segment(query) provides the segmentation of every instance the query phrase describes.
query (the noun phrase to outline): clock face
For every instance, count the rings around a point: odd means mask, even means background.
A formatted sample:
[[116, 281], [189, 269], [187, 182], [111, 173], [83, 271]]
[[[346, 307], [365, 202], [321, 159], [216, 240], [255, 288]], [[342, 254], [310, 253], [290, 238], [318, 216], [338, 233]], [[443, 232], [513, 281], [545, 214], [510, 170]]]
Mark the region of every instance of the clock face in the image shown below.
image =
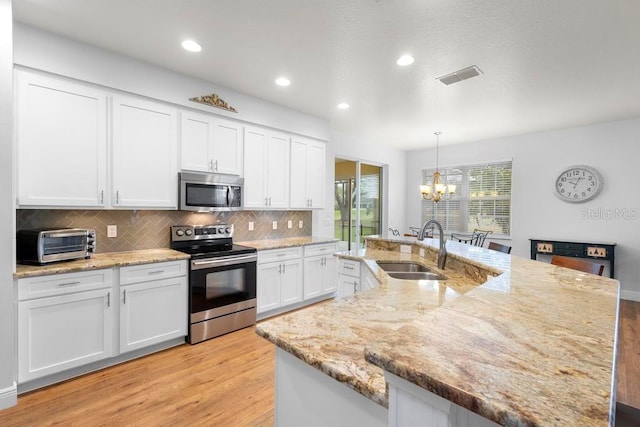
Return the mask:
[[562, 200], [567, 202], [576, 203], [585, 202], [592, 199], [602, 190], [603, 184], [603, 180], [598, 171], [591, 167], [579, 165], [570, 167], [559, 173], [555, 181], [555, 194]]

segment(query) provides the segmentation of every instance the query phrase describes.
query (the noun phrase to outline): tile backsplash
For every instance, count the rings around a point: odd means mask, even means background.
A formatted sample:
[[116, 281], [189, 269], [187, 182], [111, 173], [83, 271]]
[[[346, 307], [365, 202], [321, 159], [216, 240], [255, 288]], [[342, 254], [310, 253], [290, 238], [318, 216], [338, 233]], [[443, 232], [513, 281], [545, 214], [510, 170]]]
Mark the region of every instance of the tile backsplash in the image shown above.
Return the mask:
[[[104, 253], [169, 247], [170, 239], [169, 227], [173, 225], [209, 224], [223, 222], [234, 225], [234, 242], [252, 240], [307, 236], [312, 236], [312, 211], [249, 211], [202, 213], [179, 211], [151, 211], [135, 210], [131, 211], [111, 210], [65, 210], [19, 209], [16, 215], [17, 230], [46, 227], [55, 228], [90, 228], [96, 230], [97, 253]], [[107, 237], [107, 225], [117, 225], [117, 237], [112, 238]], [[254, 222], [254, 230], [249, 232], [249, 222]], [[273, 230], [273, 222], [277, 222], [277, 230]], [[292, 221], [292, 228], [288, 229], [288, 221]], [[300, 220], [304, 226], [299, 228]]]

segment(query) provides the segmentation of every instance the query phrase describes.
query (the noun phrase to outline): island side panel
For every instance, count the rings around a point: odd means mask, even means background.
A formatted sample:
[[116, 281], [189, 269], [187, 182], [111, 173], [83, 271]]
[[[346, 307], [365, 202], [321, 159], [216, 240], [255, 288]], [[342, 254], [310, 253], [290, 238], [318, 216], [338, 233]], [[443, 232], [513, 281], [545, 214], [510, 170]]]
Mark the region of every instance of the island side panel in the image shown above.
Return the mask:
[[307, 427], [336, 425], [359, 425], [371, 427], [388, 426], [388, 410], [382, 406], [377, 404], [332, 378], [303, 362], [280, 348], [276, 348], [276, 383], [275, 424], [279, 427], [295, 427], [303, 425]]

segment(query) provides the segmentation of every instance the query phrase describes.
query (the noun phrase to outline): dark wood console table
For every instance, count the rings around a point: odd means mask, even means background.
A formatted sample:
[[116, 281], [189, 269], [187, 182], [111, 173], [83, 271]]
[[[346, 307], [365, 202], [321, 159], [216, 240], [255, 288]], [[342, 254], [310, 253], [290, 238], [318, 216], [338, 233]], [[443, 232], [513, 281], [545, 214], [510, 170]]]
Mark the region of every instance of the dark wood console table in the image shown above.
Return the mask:
[[614, 278], [614, 273], [615, 247], [616, 243], [576, 242], [572, 242], [552, 240], [529, 239], [531, 242], [531, 259], [536, 260], [538, 254], [553, 255], [558, 255], [572, 257], [584, 258], [596, 260], [608, 260], [610, 267], [609, 269], [611, 278]]

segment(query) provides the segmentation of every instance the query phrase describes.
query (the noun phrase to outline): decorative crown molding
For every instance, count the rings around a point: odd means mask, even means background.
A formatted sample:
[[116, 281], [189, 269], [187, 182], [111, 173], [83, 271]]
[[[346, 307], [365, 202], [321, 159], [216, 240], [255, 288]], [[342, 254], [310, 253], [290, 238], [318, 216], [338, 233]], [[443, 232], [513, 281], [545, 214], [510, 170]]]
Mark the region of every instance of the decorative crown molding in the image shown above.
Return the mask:
[[237, 113], [236, 109], [230, 105], [216, 94], [211, 94], [209, 95], [205, 95], [197, 97], [189, 98], [190, 101], [196, 102], [210, 106], [223, 109], [232, 112]]

